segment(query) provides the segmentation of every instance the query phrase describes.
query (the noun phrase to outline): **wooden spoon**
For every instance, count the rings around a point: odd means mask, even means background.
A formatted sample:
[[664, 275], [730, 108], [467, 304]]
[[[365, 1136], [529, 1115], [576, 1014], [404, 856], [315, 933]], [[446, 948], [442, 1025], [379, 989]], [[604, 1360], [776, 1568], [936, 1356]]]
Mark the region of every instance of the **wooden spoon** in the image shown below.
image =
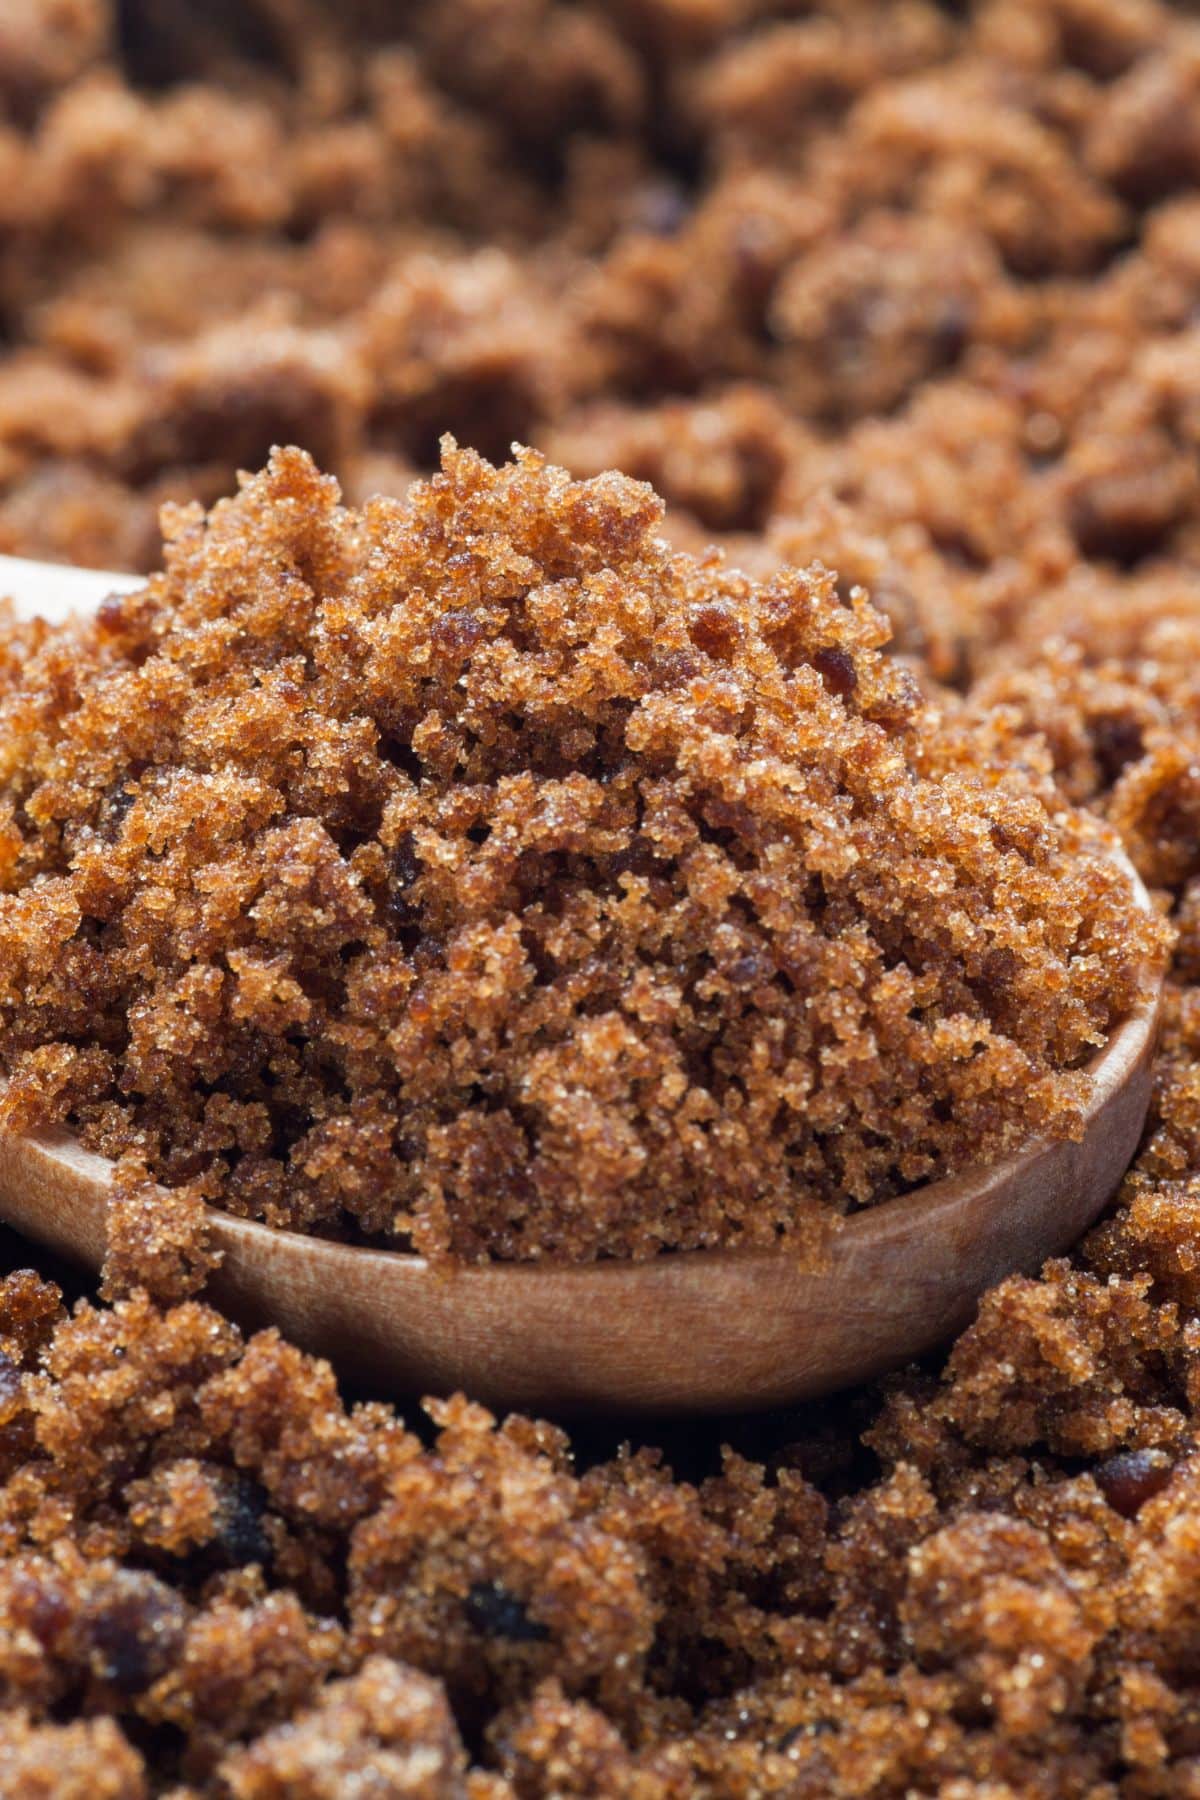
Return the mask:
[[[325, 1355], [374, 1389], [444, 1392], [460, 1387], [487, 1403], [565, 1413], [589, 1410], [706, 1411], [764, 1407], [805, 1399], [896, 1366], [935, 1345], [969, 1321], [980, 1293], [1008, 1273], [1033, 1270], [1077, 1239], [1110, 1199], [1135, 1151], [1148, 1107], [1162, 987], [1157, 983], [1090, 1064], [1093, 1087], [1081, 1140], [1038, 1142], [1002, 1162], [943, 1180], [848, 1218], [833, 1235], [827, 1256], [816, 1269], [788, 1251], [675, 1253], [642, 1263], [483, 1265], [445, 1272], [414, 1256], [329, 1242], [212, 1212], [212, 1229], [225, 1258], [208, 1289], [217, 1304], [248, 1325], [276, 1324], [296, 1343]], [[0, 1136], [0, 1216], [20, 1231], [95, 1270], [103, 1258], [110, 1165], [60, 1132], [28, 1137]], [[1138, 907], [1151, 903], [1124, 858]]]
[[92, 611], [110, 594], [132, 592], [145, 585], [147, 578], [133, 574], [91, 570], [0, 555], [0, 596], [13, 600], [20, 614], [60, 621], [71, 613]]

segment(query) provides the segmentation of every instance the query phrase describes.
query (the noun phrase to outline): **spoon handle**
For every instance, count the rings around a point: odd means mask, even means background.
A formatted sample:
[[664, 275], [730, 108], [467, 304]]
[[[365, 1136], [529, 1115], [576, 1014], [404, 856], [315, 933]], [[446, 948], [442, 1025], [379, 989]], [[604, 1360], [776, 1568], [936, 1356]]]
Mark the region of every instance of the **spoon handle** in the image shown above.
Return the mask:
[[93, 610], [109, 595], [130, 592], [144, 585], [146, 578], [135, 574], [86, 569], [10, 556], [0, 556], [0, 596], [12, 599], [22, 617], [37, 616], [56, 622], [74, 613]]

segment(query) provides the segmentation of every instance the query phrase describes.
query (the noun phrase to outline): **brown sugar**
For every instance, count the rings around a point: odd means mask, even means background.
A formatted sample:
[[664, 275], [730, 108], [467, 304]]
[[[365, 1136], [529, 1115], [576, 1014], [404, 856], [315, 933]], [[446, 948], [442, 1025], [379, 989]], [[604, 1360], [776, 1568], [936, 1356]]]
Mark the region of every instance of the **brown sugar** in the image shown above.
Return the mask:
[[[1156, 937], [1088, 823], [978, 731], [945, 724], [879, 649], [887, 630], [859, 589], [840, 599], [829, 574], [785, 571], [764, 584], [664, 549], [653, 492], [611, 474], [578, 484], [529, 453], [501, 470], [449, 445], [439, 477], [351, 514], [300, 452], [284, 452], [232, 502], [175, 517], [165, 575], [32, 655], [5, 711], [8, 892], [0, 901], [0, 1040], [9, 1120], [65, 1123], [107, 1155], [135, 1151], [152, 1177], [281, 1226], [381, 1234], [433, 1256], [594, 1259], [802, 1234], [822, 1207], [870, 1204], [1042, 1131], [1071, 1132], [1087, 1092], [1080, 1066], [1132, 1003]], [[113, 1226], [134, 1260], [155, 1206], [122, 1192]]]
[[466, 1800], [465, 1759], [443, 1690], [433, 1681], [384, 1658], [372, 1658], [349, 1680], [328, 1684], [312, 1711], [269, 1732], [227, 1760], [221, 1773], [234, 1800], [335, 1800], [352, 1791], [425, 1800]]
[[[160, 505], [170, 503], [171, 572], [94, 628], [1, 627], [5, 1026], [34, 1102], [121, 1158], [105, 1300], [30, 1244], [0, 1233], [0, 1576], [0, 1800], [319, 1800], [348, 1794], [486, 1800], [1183, 1800], [1200, 1792], [1200, 484], [1196, 483], [1200, 217], [1197, 22], [1161, 0], [344, 0], [23, 0], [0, 13], [0, 550], [115, 568], [161, 569]], [[340, 1393], [335, 1374], [270, 1331], [248, 1339], [203, 1300], [208, 1203], [331, 1231], [418, 1230], [411, 1143], [391, 1154], [404, 1068], [429, 1074], [414, 1116], [443, 1194], [419, 1228], [464, 1252], [523, 1253], [590, 1181], [609, 1246], [672, 1195], [674, 1234], [803, 1222], [779, 1203], [796, 1140], [755, 1114], [756, 1157], [736, 1156], [735, 1084], [752, 1034], [798, 1023], [777, 960], [790, 929], [823, 959], [809, 986], [846, 1007], [798, 1056], [849, 1105], [872, 1068], [888, 1132], [807, 1142], [809, 1218], [831, 1218], [839, 1142], [877, 1200], [905, 1179], [895, 1155], [953, 1158], [981, 1125], [1070, 1119], [1080, 1064], [1133, 977], [1114, 884], [1075, 835], [1081, 806], [1119, 837], [1177, 934], [1148, 1127], [1112, 1210], [1069, 1256], [995, 1286], [956, 1343], [878, 1384], [758, 1420], [495, 1422], [464, 1395], [424, 1412]], [[886, 783], [859, 802], [874, 881], [838, 876], [842, 913], [775, 875], [786, 834], [754, 839], [722, 786], [757, 757], [756, 800], [792, 807], [759, 697], [792, 683], [821, 729], [802, 768], [835, 854], [851, 841], [839, 815], [871, 745], [955, 811], [905, 823], [926, 875], [954, 870], [1016, 959], [962, 979], [971, 946], [926, 961], [926, 1026], [963, 1016], [1024, 1078], [901, 1117], [905, 1055], [923, 1020], [872, 1015], [871, 956], [907, 962], [949, 918], [947, 895], [902, 888]], [[524, 956], [533, 993], [570, 968], [570, 1003], [611, 1084], [590, 1122], [564, 1066], [566, 1005], [507, 1056]], [[502, 1139], [525, 1077], [556, 1175], [506, 1252], [484, 1200], [515, 1217]], [[671, 1047], [732, 1138], [695, 1155], [711, 1186], [688, 1189], [655, 1094]], [[570, 487], [532, 459], [493, 474], [468, 454], [404, 506], [447, 431], [504, 465], [515, 437], [599, 486]], [[204, 527], [199, 515], [291, 442], [337, 479], [354, 512], [290, 453]], [[1034, 917], [1063, 926], [1075, 898], [1103, 945], [1038, 942]], [[690, 810], [664, 743], [706, 751]], [[1006, 848], [968, 831], [1001, 812], [1026, 832]], [[650, 703], [657, 737], [635, 750], [616, 729]], [[745, 1090], [764, 1108], [781, 1090], [769, 1057]], [[383, 1022], [403, 1015], [427, 1034], [388, 1047]], [[688, 682], [713, 689], [683, 731]], [[479, 928], [453, 969], [446, 932]], [[629, 690], [598, 700], [623, 657]]]

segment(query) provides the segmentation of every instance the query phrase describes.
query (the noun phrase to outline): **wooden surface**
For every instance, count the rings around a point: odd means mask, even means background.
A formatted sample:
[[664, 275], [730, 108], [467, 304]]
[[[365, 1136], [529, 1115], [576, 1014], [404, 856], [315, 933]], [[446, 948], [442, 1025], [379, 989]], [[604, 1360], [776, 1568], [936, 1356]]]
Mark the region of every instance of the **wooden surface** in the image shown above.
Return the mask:
[[[1083, 1140], [1038, 1145], [1001, 1165], [949, 1179], [852, 1217], [834, 1236], [826, 1266], [813, 1271], [787, 1252], [673, 1254], [642, 1264], [471, 1267], [444, 1275], [417, 1257], [324, 1242], [213, 1213], [213, 1225], [226, 1259], [210, 1290], [216, 1301], [246, 1324], [276, 1323], [296, 1342], [322, 1353], [380, 1393], [444, 1392], [460, 1386], [488, 1403], [566, 1413], [594, 1409], [669, 1411], [755, 1408], [809, 1397], [879, 1372], [933, 1346], [969, 1320], [979, 1293], [1010, 1271], [1036, 1269], [1046, 1256], [1065, 1250], [1097, 1216], [1133, 1156], [1148, 1104], [1158, 1012], [1157, 994], [1117, 1030], [1091, 1068], [1096, 1083]], [[59, 1134], [38, 1139], [0, 1138], [0, 1216], [29, 1236], [96, 1268], [102, 1258], [108, 1165]]]
[[110, 594], [131, 592], [145, 585], [145, 577], [132, 574], [90, 570], [0, 555], [0, 597], [13, 600], [21, 614], [38, 616], [57, 622], [72, 613], [93, 610]]

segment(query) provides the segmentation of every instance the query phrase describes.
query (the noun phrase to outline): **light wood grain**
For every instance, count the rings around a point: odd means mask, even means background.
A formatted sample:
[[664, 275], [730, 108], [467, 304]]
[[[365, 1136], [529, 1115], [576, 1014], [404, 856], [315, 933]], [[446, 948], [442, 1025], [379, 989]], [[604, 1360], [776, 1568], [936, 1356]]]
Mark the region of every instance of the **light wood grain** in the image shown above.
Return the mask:
[[0, 555], [0, 596], [14, 601], [19, 613], [58, 622], [72, 614], [94, 610], [110, 595], [131, 592], [145, 585], [145, 577], [132, 574], [85, 569]]
[[[850, 1218], [835, 1234], [824, 1266], [814, 1270], [790, 1253], [685, 1252], [638, 1264], [470, 1267], [446, 1274], [416, 1257], [314, 1240], [214, 1212], [212, 1224], [226, 1259], [210, 1290], [215, 1300], [248, 1325], [275, 1323], [291, 1338], [386, 1394], [445, 1392], [458, 1387], [490, 1403], [566, 1413], [585, 1410], [698, 1411], [761, 1407], [799, 1400], [874, 1374], [928, 1349], [970, 1320], [979, 1293], [1011, 1271], [1034, 1269], [1077, 1239], [1110, 1198], [1134, 1152], [1147, 1110], [1159, 1006], [1157, 990], [1121, 1025], [1092, 1065], [1094, 1088], [1082, 1141], [1042, 1143], [1001, 1164], [940, 1182]], [[109, 1165], [61, 1135], [0, 1139], [0, 1216], [25, 1234], [95, 1268], [102, 1258]]]

